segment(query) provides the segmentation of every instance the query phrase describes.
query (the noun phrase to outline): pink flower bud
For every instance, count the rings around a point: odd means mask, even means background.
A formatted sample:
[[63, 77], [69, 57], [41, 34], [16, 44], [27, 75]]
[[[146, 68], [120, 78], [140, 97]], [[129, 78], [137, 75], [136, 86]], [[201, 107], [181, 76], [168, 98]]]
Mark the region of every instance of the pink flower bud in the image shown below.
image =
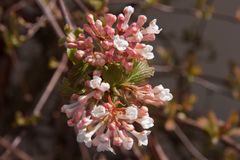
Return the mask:
[[111, 14], [106, 14], [104, 18], [105, 18], [106, 24], [111, 27], [116, 21], [116, 19], [117, 19], [115, 15]]

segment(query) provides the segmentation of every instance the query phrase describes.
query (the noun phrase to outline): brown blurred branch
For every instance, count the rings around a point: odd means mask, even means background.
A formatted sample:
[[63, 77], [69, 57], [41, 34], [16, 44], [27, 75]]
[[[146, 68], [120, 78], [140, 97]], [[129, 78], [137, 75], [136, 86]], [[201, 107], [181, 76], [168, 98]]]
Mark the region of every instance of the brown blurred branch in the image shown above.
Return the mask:
[[69, 11], [66, 6], [63, 0], [59, 0], [59, 2], [62, 14], [66, 22], [70, 27], [71, 28], [75, 27], [73, 23], [72, 22]]
[[150, 143], [149, 143], [151, 150], [153, 150], [154, 153], [153, 153], [156, 157], [156, 159], [161, 160], [169, 160], [168, 156], [167, 156], [159, 142], [156, 136], [155, 134], [154, 136], [153, 132], [149, 137], [149, 139]]
[[[191, 82], [199, 85], [207, 89], [216, 93], [221, 94], [230, 98], [235, 99], [232, 94], [230, 90], [226, 85], [222, 83], [220, 85], [219, 81], [221, 80], [222, 82], [223, 80], [215, 78], [214, 77], [214, 82], [212, 82], [213, 80], [209, 78], [205, 77], [207, 76], [201, 75], [203, 76], [194, 76], [191, 81]], [[184, 72], [175, 68], [182, 68], [180, 67], [176, 67], [169, 65], [153, 65], [154, 69], [155, 67], [155, 72], [160, 73], [181, 72], [179, 73]], [[216, 81], [218, 82], [215, 82]]]
[[239, 152], [240, 152], [240, 144], [236, 143], [233, 139], [228, 136], [222, 136], [221, 139], [222, 142], [227, 145], [233, 148]]
[[[43, 93], [39, 100], [34, 108], [33, 113], [34, 116], [39, 116], [43, 108], [49, 97], [56, 85], [60, 77], [64, 71], [66, 67], [67, 63], [67, 58], [66, 54], [63, 54], [62, 59], [58, 67], [54, 73], [51, 79]], [[64, 34], [61, 28], [57, 22], [57, 21], [53, 15], [49, 7], [45, 2], [44, 0], [36, 0], [37, 3], [43, 11], [46, 16], [47, 20], [49, 21], [52, 26], [54, 30], [58, 36], [60, 38], [64, 36]], [[13, 141], [12, 146], [17, 139], [18, 141], [18, 143], [13, 147], [17, 147], [21, 142], [23, 137], [22, 135], [18, 135]], [[8, 156], [11, 152], [8, 154], [5, 152], [4, 154]]]
[[81, 152], [81, 156], [84, 157], [85, 160], [91, 160], [90, 154], [89, 154], [88, 150], [85, 145], [81, 144], [79, 144], [80, 152]]
[[[0, 145], [4, 147], [5, 149], [6, 147], [6, 150], [11, 152], [17, 157], [22, 160], [32, 160], [31, 156], [30, 156], [26, 153], [19, 149], [15, 147], [5, 139], [1, 137], [0, 138]], [[1, 160], [6, 160], [8, 159], [6, 155], [5, 157], [4, 155], [0, 157]]]
[[[23, 131], [22, 134], [21, 134], [15, 138], [11, 144], [12, 147], [15, 148], [20, 144], [22, 137], [25, 133]], [[2, 155], [2, 157], [7, 157], [11, 154], [11, 150], [6, 150]]]
[[40, 114], [42, 109], [49, 97], [56, 85], [61, 76], [65, 69], [67, 64], [68, 59], [67, 58], [66, 54], [64, 53], [62, 57], [62, 59], [57, 69], [54, 73], [51, 79], [42, 95], [36, 106], [33, 111], [33, 115], [36, 116], [40, 116]]
[[205, 156], [200, 153], [196, 147], [195, 147], [184, 133], [180, 127], [176, 124], [175, 127], [174, 131], [176, 135], [177, 135], [180, 140], [181, 141], [192, 156], [199, 160], [208, 160]]
[[132, 151], [135, 157], [139, 160], [144, 160], [144, 157], [138, 145], [137, 144], [133, 144]]
[[82, 8], [82, 11], [86, 13], [90, 13], [89, 9], [88, 9], [82, 1], [83, 0], [74, 0], [74, 2], [78, 5], [81, 10]]
[[32, 24], [31, 28], [29, 28], [26, 36], [26, 39], [30, 39], [40, 28], [44, 26], [46, 21], [47, 21], [47, 18], [44, 16], [42, 16], [38, 18], [36, 23]]
[[199, 85], [203, 86], [203, 87], [215, 92], [218, 93], [222, 94], [228, 97], [230, 97], [234, 99], [234, 98], [231, 93], [230, 90], [225, 87], [221, 85], [219, 85], [216, 83], [214, 83], [202, 77], [194, 77], [193, 79], [193, 83], [199, 84]]
[[[33, 111], [33, 115], [38, 116], [40, 115], [40, 112], [45, 104], [47, 100], [52, 92], [58, 81], [66, 66], [67, 62], [67, 58], [66, 54], [63, 54], [60, 64], [57, 69], [54, 73], [51, 79], [41, 97]], [[47, 5], [44, 0], [35, 0], [42, 9], [48, 20], [54, 29], [58, 36], [60, 38], [64, 36], [64, 34], [52, 13], [50, 9]]]
[[[234, 149], [238, 152], [240, 153], [240, 144], [236, 143], [231, 137], [226, 135], [222, 135], [220, 138], [221, 142], [230, 147]], [[183, 119], [178, 119], [177, 117], [176, 121], [179, 123], [186, 125], [190, 127], [192, 127], [202, 132], [207, 133], [201, 126], [200, 127], [196, 121], [189, 118]]]
[[[159, 4], [161, 3], [156, 3], [153, 5], [151, 5], [151, 7], [156, 9], [162, 12], [176, 14], [182, 14], [196, 16], [196, 12], [200, 11], [199, 10], [194, 8], [184, 8], [174, 7], [169, 5]], [[230, 22], [228, 23], [240, 24], [240, 21], [235, 17], [229, 15], [225, 15], [220, 13], [214, 12], [212, 16], [212, 18], [214, 18], [220, 20]], [[142, 3], [142, 1], [136, 0], [113, 0], [109, 2], [115, 4], [120, 3], [124, 3], [137, 4]]]
[[42, 10], [46, 16], [48, 20], [52, 26], [54, 30], [58, 36], [59, 38], [64, 37], [64, 33], [61, 28], [57, 22], [56, 18], [54, 16], [51, 11], [51, 10], [44, 0], [35, 0], [36, 2]]

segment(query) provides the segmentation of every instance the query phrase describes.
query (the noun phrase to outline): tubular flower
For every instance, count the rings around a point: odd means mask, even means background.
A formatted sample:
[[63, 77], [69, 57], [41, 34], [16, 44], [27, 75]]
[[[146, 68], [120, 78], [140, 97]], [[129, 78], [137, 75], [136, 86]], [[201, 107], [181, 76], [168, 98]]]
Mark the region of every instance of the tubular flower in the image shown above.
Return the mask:
[[159, 34], [161, 30], [156, 24], [157, 20], [153, 19], [145, 29], [144, 26], [147, 20], [143, 14], [138, 17], [137, 22], [129, 23], [131, 16], [134, 12], [134, 8], [130, 6], [124, 8], [123, 12], [117, 16], [110, 14], [106, 14], [103, 22], [99, 19], [95, 20], [93, 15], [89, 14], [86, 17], [88, 23], [83, 25], [83, 29], [69, 29], [66, 33], [66, 40], [68, 57], [74, 65], [69, 72], [69, 77], [64, 80], [64, 86], [66, 93], [71, 99], [71, 103], [62, 106], [61, 111], [65, 113], [68, 118], [68, 125], [75, 127], [77, 134], [77, 142], [84, 143], [88, 147], [95, 146], [98, 152], [105, 151], [114, 152], [113, 146], [122, 147], [127, 150], [131, 150], [135, 139], [139, 146], [148, 144], [148, 136], [151, 132], [149, 129], [154, 126], [154, 120], [149, 116], [148, 109], [146, 105], [150, 104], [158, 107], [170, 101], [173, 97], [169, 89], [165, 88], [161, 85], [153, 87], [143, 82], [153, 75], [153, 68], [148, 65], [148, 60], [154, 59], [153, 46], [142, 42], [153, 41], [155, 38], [155, 34]]

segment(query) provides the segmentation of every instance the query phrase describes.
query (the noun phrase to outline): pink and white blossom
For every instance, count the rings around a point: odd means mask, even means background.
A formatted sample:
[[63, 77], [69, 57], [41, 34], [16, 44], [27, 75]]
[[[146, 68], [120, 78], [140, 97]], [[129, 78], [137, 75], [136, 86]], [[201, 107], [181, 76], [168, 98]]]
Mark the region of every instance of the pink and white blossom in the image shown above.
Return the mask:
[[[147, 130], [154, 126], [154, 121], [149, 115], [148, 104], [156, 106], [162, 105], [171, 100], [173, 97], [169, 89], [165, 88], [161, 85], [153, 87], [148, 84], [136, 84], [131, 82], [127, 82], [119, 85], [111, 81], [111, 77], [121, 73], [115, 72], [111, 75], [105, 75], [109, 72], [105, 72], [113, 65], [120, 67], [115, 70], [121, 69], [124, 76], [132, 72], [135, 62], [150, 60], [154, 58], [154, 48], [146, 42], [155, 40], [155, 36], [160, 33], [162, 29], [157, 24], [156, 18], [150, 22], [149, 25], [144, 25], [147, 21], [147, 17], [143, 15], [138, 16], [137, 22], [131, 22], [130, 18], [134, 12], [134, 7], [128, 6], [117, 16], [109, 13], [104, 16], [104, 21], [97, 19], [91, 14], [86, 15], [87, 24], [83, 24], [83, 32], [76, 35], [74, 31], [69, 33], [66, 38], [67, 51], [73, 60], [73, 65], [80, 64], [84, 64], [79, 71], [84, 70], [85, 75], [81, 75], [73, 85], [79, 85], [81, 89], [77, 92], [72, 94], [71, 99], [72, 104], [67, 104], [62, 106], [61, 111], [65, 113], [68, 119], [67, 124], [74, 127], [77, 133], [77, 142], [84, 143], [88, 147], [95, 146], [98, 152], [107, 151], [114, 152], [113, 146], [121, 147], [127, 150], [131, 150], [136, 139], [139, 146], [144, 145], [148, 145], [148, 135], [152, 132]], [[118, 83], [123, 79], [118, 79], [117, 82]]]

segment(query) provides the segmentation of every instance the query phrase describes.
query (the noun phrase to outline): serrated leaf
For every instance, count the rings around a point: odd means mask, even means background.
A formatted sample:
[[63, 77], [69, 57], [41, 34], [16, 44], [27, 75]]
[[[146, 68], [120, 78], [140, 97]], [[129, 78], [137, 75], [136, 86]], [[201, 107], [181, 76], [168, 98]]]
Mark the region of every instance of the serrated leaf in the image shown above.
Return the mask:
[[72, 67], [69, 71], [68, 78], [64, 78], [64, 79], [60, 88], [62, 92], [63, 96], [68, 97], [69, 97], [74, 93], [78, 94], [82, 94], [85, 93], [84, 84], [85, 81], [90, 78], [89, 74], [93, 72], [93, 67], [88, 64], [81, 61]]
[[85, 63], [81, 61], [82, 62], [80, 62], [72, 67], [69, 71], [69, 76], [68, 74], [69, 81], [75, 84], [77, 80], [79, 83], [80, 79], [89, 79], [88, 74], [93, 71], [93, 67], [91, 66], [87, 63]]
[[128, 74], [128, 78], [127, 76], [126, 82], [129, 82], [134, 84], [138, 84], [143, 82], [148, 78], [149, 78], [154, 75], [154, 68], [149, 66], [147, 62], [145, 61], [137, 61], [139, 62], [134, 62], [132, 71], [129, 73]]
[[120, 85], [123, 81], [125, 76], [124, 69], [118, 64], [111, 64], [107, 66], [106, 66], [103, 71], [103, 75], [102, 75], [105, 82], [107, 82], [112, 86]]
[[64, 97], [69, 97], [74, 93], [78, 93], [80, 89], [81, 88], [73, 87], [72, 86], [68, 79], [66, 78], [64, 78], [62, 84], [60, 88], [61, 92]]

